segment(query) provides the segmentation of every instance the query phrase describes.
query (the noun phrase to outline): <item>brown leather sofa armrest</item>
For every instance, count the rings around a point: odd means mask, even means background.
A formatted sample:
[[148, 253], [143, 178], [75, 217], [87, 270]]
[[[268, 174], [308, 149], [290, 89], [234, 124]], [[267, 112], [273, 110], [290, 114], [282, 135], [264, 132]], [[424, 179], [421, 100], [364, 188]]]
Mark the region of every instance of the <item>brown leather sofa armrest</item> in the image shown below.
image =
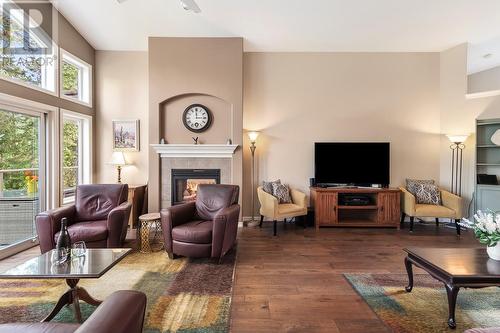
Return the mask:
[[172, 206], [165, 209], [161, 210], [160, 214], [161, 218], [162, 230], [164, 241], [165, 250], [170, 254], [173, 254], [172, 245], [172, 238], [171, 234], [174, 227], [185, 223], [193, 219], [195, 214], [196, 208], [195, 201], [183, 204]]
[[211, 257], [223, 257], [233, 246], [236, 240], [240, 209], [240, 204], [235, 204], [220, 211], [215, 217], [213, 221], [212, 252]]
[[116, 291], [106, 299], [94, 312], [74, 333], [141, 333], [143, 329], [144, 318], [147, 300], [145, 294], [141, 292], [129, 290]]
[[107, 247], [110, 248], [121, 247], [126, 235], [128, 223], [132, 205], [128, 202], [124, 202], [116, 207], [112, 209], [109, 213], [107, 218], [108, 240]]
[[193, 202], [190, 202], [169, 207], [164, 209], [160, 212], [162, 221], [162, 223], [167, 222], [171, 223], [172, 227], [183, 224], [190, 221], [195, 217], [196, 208], [194, 200]]
[[64, 216], [69, 219], [70, 225], [75, 215], [76, 210], [75, 205], [68, 205], [43, 212], [37, 215], [35, 219], [35, 223], [40, 245], [41, 254], [49, 251], [55, 247], [54, 236], [56, 233], [60, 231], [60, 226], [61, 220]]

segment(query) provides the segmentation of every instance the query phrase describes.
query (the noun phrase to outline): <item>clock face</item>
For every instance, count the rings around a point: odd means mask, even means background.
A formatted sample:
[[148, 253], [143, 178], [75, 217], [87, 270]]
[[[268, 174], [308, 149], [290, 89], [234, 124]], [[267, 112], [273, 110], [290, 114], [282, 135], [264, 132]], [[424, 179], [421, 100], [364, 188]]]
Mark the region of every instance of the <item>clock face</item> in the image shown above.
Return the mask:
[[206, 130], [211, 126], [212, 116], [208, 108], [200, 104], [195, 104], [188, 106], [185, 110], [183, 114], [183, 122], [186, 128], [194, 132], [202, 132]]

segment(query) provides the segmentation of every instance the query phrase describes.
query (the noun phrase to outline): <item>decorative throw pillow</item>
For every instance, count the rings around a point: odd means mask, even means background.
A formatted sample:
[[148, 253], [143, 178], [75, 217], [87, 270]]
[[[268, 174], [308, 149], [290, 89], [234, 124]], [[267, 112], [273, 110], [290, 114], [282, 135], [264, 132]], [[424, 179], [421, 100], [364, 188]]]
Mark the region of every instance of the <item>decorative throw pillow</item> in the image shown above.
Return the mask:
[[269, 181], [263, 181], [263, 185], [262, 187], [263, 191], [272, 195], [273, 195], [273, 185], [274, 183], [278, 184], [282, 184], [281, 183], [280, 179], [275, 180], [277, 181], [273, 181], [267, 182]]
[[418, 184], [417, 189], [415, 195], [417, 204], [424, 204], [441, 205], [441, 197], [439, 188], [433, 184], [427, 184]]
[[292, 201], [290, 195], [289, 187], [286, 185], [278, 183], [272, 183], [273, 189], [273, 196], [275, 196], [280, 204], [285, 203], [291, 203]]
[[410, 179], [406, 179], [406, 189], [415, 196], [420, 184], [435, 184], [434, 180], [424, 180]]

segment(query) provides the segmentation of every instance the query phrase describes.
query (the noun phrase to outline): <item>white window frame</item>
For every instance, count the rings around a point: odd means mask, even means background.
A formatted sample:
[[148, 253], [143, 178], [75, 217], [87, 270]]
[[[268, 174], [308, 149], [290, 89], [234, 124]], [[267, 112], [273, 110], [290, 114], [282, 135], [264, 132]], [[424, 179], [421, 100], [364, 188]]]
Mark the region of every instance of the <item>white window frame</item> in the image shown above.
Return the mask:
[[[0, 80], [3, 80], [9, 82], [31, 89], [43, 92], [54, 96], [58, 96], [58, 92], [59, 88], [58, 82], [59, 72], [58, 74], [59, 64], [58, 57], [59, 49], [56, 43], [52, 41], [52, 56], [53, 60], [50, 65], [42, 66], [42, 86], [38, 86], [27, 81], [20, 79], [8, 76], [0, 75]], [[48, 84], [52, 84], [53, 89], [44, 88]], [[39, 40], [38, 36], [34, 35], [32, 37], [37, 40]], [[0, 15], [3, 15], [3, 12], [0, 5]], [[21, 23], [18, 21], [19, 25]]]
[[[60, 48], [59, 65], [59, 97], [66, 100], [87, 106], [88, 107], [92, 107], [93, 78], [92, 77], [93, 67], [89, 64], [78, 57], [65, 50], [62, 48]], [[79, 68], [81, 72], [81, 78], [79, 74], [79, 83], [78, 81], [79, 89], [79, 98], [74, 98], [64, 95], [63, 90], [63, 62], [67, 62]]]
[[78, 121], [80, 125], [79, 128], [79, 142], [78, 163], [79, 167], [78, 174], [78, 184], [88, 184], [92, 183], [92, 167], [93, 163], [92, 158], [92, 117], [88, 115], [83, 114], [64, 109], [61, 109], [59, 126], [60, 130], [60, 140], [59, 138], [60, 146], [59, 150], [60, 152], [60, 170], [59, 175], [60, 183], [59, 190], [60, 206], [73, 203], [73, 200], [64, 200], [63, 167], [63, 155], [64, 143], [63, 132], [64, 120], [67, 119]]

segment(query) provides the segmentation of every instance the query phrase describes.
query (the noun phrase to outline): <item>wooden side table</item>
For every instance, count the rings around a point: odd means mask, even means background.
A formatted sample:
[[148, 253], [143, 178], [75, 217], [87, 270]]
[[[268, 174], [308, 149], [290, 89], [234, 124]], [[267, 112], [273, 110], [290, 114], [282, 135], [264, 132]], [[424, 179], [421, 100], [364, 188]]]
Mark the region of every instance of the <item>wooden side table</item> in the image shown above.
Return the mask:
[[130, 216], [128, 226], [130, 230], [134, 228], [137, 224], [139, 216], [143, 213], [144, 209], [143, 204], [144, 206], [146, 191], [146, 185], [134, 185], [128, 184], [128, 201], [132, 204]]
[[[150, 213], [139, 216], [139, 224], [137, 230], [137, 239], [139, 242], [139, 246], [140, 252], [145, 253], [149, 253], [153, 251], [159, 251], [163, 248], [164, 244], [163, 242], [160, 213]], [[150, 237], [151, 233], [153, 235], [152, 240]]]

